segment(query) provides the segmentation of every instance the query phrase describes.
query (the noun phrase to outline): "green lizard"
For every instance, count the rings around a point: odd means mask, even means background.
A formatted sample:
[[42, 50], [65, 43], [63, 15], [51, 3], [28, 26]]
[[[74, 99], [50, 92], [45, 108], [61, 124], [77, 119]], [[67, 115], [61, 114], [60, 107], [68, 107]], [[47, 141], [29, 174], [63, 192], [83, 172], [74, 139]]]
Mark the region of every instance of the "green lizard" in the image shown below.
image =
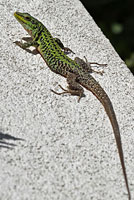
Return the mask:
[[50, 69], [54, 72], [63, 76], [67, 78], [68, 88], [69, 89], [65, 89], [60, 86], [65, 92], [58, 93], [52, 90], [54, 92], [57, 94], [69, 93], [73, 95], [78, 95], [80, 99], [84, 95], [84, 91], [81, 86], [85, 87], [86, 89], [91, 91], [98, 99], [103, 105], [112, 125], [114, 133], [119, 154], [120, 161], [122, 166], [123, 173], [128, 193], [128, 199], [131, 200], [131, 196], [129, 187], [124, 160], [124, 156], [122, 146], [120, 133], [118, 124], [114, 110], [111, 102], [108, 96], [97, 81], [90, 75], [91, 70], [90, 67], [90, 63], [86, 62], [79, 58], [76, 58], [73, 60], [66, 55], [65, 52], [72, 51], [68, 48], [64, 47], [64, 46], [59, 39], [53, 37], [45, 26], [39, 21], [30, 15], [31, 14], [25, 13], [15, 12], [14, 15], [17, 20], [30, 35], [32, 37], [32, 41], [23, 43], [16, 41], [15, 43], [22, 48], [26, 49], [31, 46], [37, 47], [36, 48], [43, 58]]

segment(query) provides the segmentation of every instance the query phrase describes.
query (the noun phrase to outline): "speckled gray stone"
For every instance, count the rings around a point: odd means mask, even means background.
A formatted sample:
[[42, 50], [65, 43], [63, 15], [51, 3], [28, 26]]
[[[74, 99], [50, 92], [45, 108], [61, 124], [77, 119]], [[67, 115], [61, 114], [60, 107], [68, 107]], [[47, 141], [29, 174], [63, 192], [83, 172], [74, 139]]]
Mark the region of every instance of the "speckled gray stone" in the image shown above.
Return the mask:
[[[103, 107], [91, 92], [85, 90], [86, 97], [81, 99], [81, 103], [77, 103], [78, 97], [68, 95], [58, 96], [50, 91], [51, 88], [60, 91], [58, 84], [66, 87], [66, 80], [58, 75], [51, 72], [43, 60], [40, 55], [33, 55], [19, 48], [13, 42], [27, 35], [25, 31], [16, 20], [13, 15], [14, 11], [27, 12], [37, 18], [44, 23], [51, 32], [54, 37], [60, 38], [63, 43], [74, 51], [76, 55], [82, 58], [86, 56], [88, 60], [92, 62], [107, 63], [108, 65], [104, 70], [104, 75], [93, 74], [108, 94], [113, 104], [119, 124], [121, 132], [126, 167], [131, 191], [133, 196], [134, 186], [134, 80], [133, 76], [119, 56], [85, 9], [81, 3], [77, 0], [31, 0], [27, 1], [23, 0], [1, 0], [0, 3], [0, 93], [0, 200], [106, 200], [127, 200], [127, 193], [120, 164], [112, 128]], [[69, 56], [74, 58], [74, 54]]]

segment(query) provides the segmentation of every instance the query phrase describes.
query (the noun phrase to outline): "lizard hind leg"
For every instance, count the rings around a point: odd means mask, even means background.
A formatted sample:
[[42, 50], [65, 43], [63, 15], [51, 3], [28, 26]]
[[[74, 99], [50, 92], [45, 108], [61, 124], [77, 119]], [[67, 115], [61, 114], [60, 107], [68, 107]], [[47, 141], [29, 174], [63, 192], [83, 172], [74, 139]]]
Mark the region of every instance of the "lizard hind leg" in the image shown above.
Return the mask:
[[66, 93], [70, 93], [71, 95], [75, 95], [79, 96], [78, 101], [79, 102], [82, 97], [86, 95], [84, 95], [84, 91], [83, 88], [79, 85], [80, 84], [76, 82], [76, 77], [77, 77], [76, 75], [72, 73], [68, 73], [67, 77], [68, 89], [64, 89], [60, 84], [59, 87], [64, 91], [62, 92], [57, 92], [53, 90], [50, 90], [53, 92], [58, 95], [64, 94]]
[[88, 62], [86, 57], [84, 56], [85, 61], [82, 59], [78, 57], [75, 57], [74, 61], [78, 64], [85, 70], [89, 73], [93, 73], [93, 72], [97, 73], [101, 75], [103, 75], [104, 71], [97, 71], [91, 68], [93, 67], [91, 65], [93, 64], [97, 66], [102, 66], [103, 67], [108, 65], [106, 64], [100, 64], [96, 62]]

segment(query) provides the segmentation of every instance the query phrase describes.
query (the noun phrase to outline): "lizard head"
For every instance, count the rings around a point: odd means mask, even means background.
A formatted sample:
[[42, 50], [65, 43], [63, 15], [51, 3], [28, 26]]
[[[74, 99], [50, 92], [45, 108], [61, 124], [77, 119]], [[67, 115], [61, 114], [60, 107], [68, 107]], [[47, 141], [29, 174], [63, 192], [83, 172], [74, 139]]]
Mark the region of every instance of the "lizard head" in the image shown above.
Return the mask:
[[42, 27], [42, 23], [40, 22], [29, 14], [27, 13], [25, 13], [15, 12], [14, 15], [17, 20], [23, 27], [31, 36], [32, 37], [36, 34], [37, 30], [41, 25]]

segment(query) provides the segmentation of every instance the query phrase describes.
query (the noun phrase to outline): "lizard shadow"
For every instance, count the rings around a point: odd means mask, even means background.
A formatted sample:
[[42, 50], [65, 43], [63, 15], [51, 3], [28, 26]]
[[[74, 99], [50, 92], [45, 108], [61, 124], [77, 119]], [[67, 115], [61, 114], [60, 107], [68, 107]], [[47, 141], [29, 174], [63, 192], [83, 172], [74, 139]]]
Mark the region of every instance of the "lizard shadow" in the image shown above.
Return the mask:
[[10, 135], [11, 134], [5, 134], [0, 131], [0, 148], [13, 149], [16, 145], [17, 147], [17, 145], [13, 143], [7, 142], [7, 140], [13, 140], [14, 141], [19, 140], [24, 141], [24, 139], [15, 137]]

